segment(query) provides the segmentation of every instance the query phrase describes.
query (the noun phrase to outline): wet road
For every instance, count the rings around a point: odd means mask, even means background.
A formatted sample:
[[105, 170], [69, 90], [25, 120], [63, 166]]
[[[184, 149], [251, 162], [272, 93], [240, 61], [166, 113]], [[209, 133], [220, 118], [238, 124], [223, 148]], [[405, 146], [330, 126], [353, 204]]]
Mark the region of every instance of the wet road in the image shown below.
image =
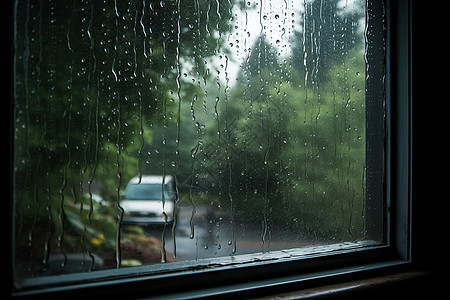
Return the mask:
[[[167, 227], [164, 234], [166, 252], [177, 261], [192, 260], [243, 254], [256, 253], [299, 247], [310, 245], [307, 241], [303, 240], [295, 233], [277, 231], [273, 229], [266, 232], [264, 243], [262, 236], [264, 231], [262, 227], [242, 224], [232, 224], [230, 216], [226, 214], [216, 215], [208, 214], [207, 210], [203, 207], [197, 207], [191, 227], [192, 208], [188, 206], [180, 207], [174, 239], [171, 226]], [[162, 228], [154, 228], [150, 227], [146, 229], [146, 233], [162, 240]], [[190, 235], [193, 231], [193, 237]]]

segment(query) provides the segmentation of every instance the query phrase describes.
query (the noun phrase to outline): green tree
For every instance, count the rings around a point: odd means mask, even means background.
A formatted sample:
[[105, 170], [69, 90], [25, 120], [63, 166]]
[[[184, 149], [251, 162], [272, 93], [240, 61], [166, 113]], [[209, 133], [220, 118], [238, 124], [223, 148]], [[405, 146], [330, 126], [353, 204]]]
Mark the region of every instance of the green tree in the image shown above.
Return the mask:
[[[157, 131], [179, 121], [181, 100], [190, 97], [196, 88], [195, 84], [184, 79], [183, 74], [186, 65], [193, 72], [208, 78], [204, 61], [217, 53], [224, 41], [216, 38], [228, 31], [232, 2], [223, 0], [211, 2], [204, 0], [180, 1], [144, 1], [19, 1], [15, 4], [14, 61], [15, 83], [14, 92], [14, 190], [18, 249], [24, 245], [29, 250], [19, 254], [43, 258], [44, 242], [38, 236], [59, 245], [65, 253], [83, 248], [84, 240], [95, 237], [97, 232], [82, 229], [90, 227], [97, 208], [92, 199], [92, 193], [99, 193], [106, 201], [117, 204], [121, 193], [130, 177], [145, 172], [144, 148], [153, 141], [153, 127]], [[47, 228], [47, 234], [37, 233], [36, 224], [44, 224], [41, 228]], [[120, 210], [111, 212], [111, 219], [116, 220]], [[81, 239], [69, 238], [74, 233], [81, 234]], [[72, 216], [79, 206], [79, 220]]]
[[[236, 86], [230, 91], [228, 100], [222, 103], [218, 114], [223, 133], [220, 138], [213, 132], [206, 141], [208, 167], [214, 175], [214, 189], [210, 191], [219, 196], [223, 207], [232, 205], [236, 220], [260, 226], [261, 222], [267, 227], [282, 226], [303, 235], [324, 240], [349, 240], [362, 238], [364, 231], [363, 215], [365, 182], [365, 126], [364, 87], [364, 60], [358, 49], [353, 50], [340, 62], [331, 67], [327, 75], [328, 81], [322, 83], [320, 89], [299, 87], [288, 78], [293, 69], [288, 61], [279, 63], [273, 47], [258, 40], [252, 50], [247, 66], [243, 67]], [[264, 64], [258, 61], [262, 57], [266, 59]]]
[[306, 80], [307, 87], [316, 87], [323, 84], [330, 79], [328, 76], [331, 68], [338, 63], [342, 63], [342, 59], [353, 49], [358, 47], [362, 47], [363, 40], [360, 33], [361, 23], [364, 17], [364, 1], [354, 1], [351, 5], [346, 2], [338, 0], [324, 1], [313, 0], [304, 2], [303, 12], [300, 21], [300, 25], [301, 31], [295, 31], [295, 41], [292, 53], [292, 64], [295, 70], [300, 74], [302, 79], [300, 83], [304, 85]]
[[292, 93], [293, 97], [305, 101], [293, 101], [295, 116], [290, 119], [289, 129], [297, 134], [290, 136], [287, 149], [283, 154], [282, 160], [288, 162], [287, 167], [290, 171], [283, 174], [286, 188], [283, 192], [289, 200], [286, 204], [290, 207], [287, 211], [286, 218], [296, 220], [297, 226], [308, 234], [325, 239], [347, 240], [360, 239], [365, 235], [363, 217], [365, 190], [365, 140], [364, 75], [364, 60], [358, 50], [352, 50], [342, 64], [338, 64], [331, 68], [328, 76], [333, 79], [323, 84], [319, 92], [313, 89], [298, 89]]

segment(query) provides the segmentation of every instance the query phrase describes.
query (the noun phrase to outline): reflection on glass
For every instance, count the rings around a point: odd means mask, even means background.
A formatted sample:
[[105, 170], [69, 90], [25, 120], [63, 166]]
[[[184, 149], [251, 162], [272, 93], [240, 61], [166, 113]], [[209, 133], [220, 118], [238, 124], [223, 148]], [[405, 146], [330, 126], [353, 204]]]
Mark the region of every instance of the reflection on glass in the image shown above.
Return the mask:
[[[171, 1], [18, 1], [15, 7], [14, 64], [15, 77], [14, 128], [14, 238], [16, 277], [22, 278], [262, 252], [364, 239], [365, 177], [365, 104], [364, 1], [211, 1], [207, 0]], [[161, 203], [160, 224], [130, 224], [123, 222], [128, 212], [123, 203], [127, 184], [134, 177], [141, 179], [148, 175], [156, 175], [164, 179], [171, 177], [176, 184], [170, 194], [163, 195], [161, 184], [156, 188], [161, 202], [172, 198], [174, 205]]]

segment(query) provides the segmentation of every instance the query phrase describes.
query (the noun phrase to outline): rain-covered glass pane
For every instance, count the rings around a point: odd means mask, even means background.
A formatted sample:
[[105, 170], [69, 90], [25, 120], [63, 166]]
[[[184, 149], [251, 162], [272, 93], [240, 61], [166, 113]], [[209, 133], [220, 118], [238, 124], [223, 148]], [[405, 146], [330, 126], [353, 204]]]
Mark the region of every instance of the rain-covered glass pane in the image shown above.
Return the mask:
[[19, 0], [15, 4], [14, 29], [14, 236], [14, 263], [17, 283], [25, 278], [249, 254], [364, 240], [366, 236], [366, 118], [365, 3], [361, 0], [249, 1], [233, 0], [83, 1]]

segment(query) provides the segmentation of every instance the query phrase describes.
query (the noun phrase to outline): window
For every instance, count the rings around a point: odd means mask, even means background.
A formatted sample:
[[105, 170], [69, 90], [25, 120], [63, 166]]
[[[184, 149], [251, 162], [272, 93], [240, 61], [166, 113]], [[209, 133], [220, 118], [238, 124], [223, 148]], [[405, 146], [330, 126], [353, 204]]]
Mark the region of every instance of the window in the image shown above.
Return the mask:
[[[398, 129], [393, 124], [396, 117], [390, 114], [389, 85], [394, 81], [386, 72], [386, 43], [391, 33], [385, 34], [386, 14], [384, 5], [361, 1], [205, 1], [50, 1], [17, 1], [14, 8], [13, 207], [13, 258], [14, 288], [17, 293], [31, 293], [64, 287], [91, 288], [100, 282], [113, 282], [119, 288], [129, 277], [135, 286], [143, 280], [159, 287], [154, 294], [164, 293], [161, 282], [168, 276], [189, 277], [189, 282], [207, 281], [208, 272], [212, 270], [231, 282], [244, 278], [253, 270], [252, 280], [266, 278], [270, 273], [290, 275], [297, 269], [313, 270], [324, 257], [333, 257], [331, 265], [342, 265], [350, 259], [368, 261], [382, 253], [384, 258], [400, 238], [400, 234], [393, 235], [390, 208], [394, 200], [389, 183], [396, 144], [390, 142], [385, 133]], [[395, 219], [404, 221], [408, 218], [406, 201], [403, 208], [398, 204]]]

